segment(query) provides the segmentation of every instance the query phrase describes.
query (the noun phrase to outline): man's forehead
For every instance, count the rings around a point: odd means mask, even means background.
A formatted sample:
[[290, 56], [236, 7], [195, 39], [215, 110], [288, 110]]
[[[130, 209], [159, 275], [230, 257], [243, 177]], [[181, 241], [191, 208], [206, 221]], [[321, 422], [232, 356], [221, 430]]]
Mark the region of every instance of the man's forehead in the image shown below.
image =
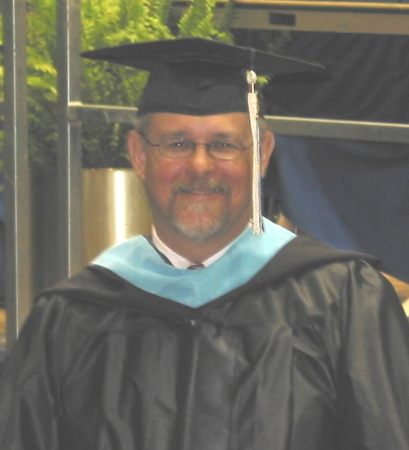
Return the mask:
[[249, 116], [247, 112], [228, 113], [207, 115], [196, 116], [198, 115], [188, 115], [176, 113], [154, 113], [147, 115], [143, 121], [145, 124], [145, 128], [153, 132], [158, 132], [166, 134], [182, 134], [191, 132], [202, 133], [211, 132], [219, 135], [238, 134], [244, 134], [250, 132], [250, 127]]

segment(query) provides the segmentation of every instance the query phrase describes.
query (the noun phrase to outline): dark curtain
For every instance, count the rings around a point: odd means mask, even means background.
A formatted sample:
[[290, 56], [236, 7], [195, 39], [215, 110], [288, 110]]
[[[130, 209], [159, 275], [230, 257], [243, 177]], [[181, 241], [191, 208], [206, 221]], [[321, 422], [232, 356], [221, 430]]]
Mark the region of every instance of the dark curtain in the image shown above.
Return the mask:
[[[281, 209], [295, 224], [317, 238], [342, 248], [359, 250], [379, 256], [383, 269], [409, 282], [409, 145], [325, 139], [284, 137], [277, 136], [277, 149], [274, 161], [278, 175], [275, 180], [271, 179], [266, 184], [278, 182]], [[313, 80], [302, 77], [284, 80], [273, 79], [266, 88], [264, 93], [267, 113], [285, 115], [353, 120], [409, 123], [409, 37], [403, 36], [352, 35], [317, 33], [293, 33], [288, 41], [286, 52], [294, 56], [321, 62], [328, 67], [329, 76], [327, 80]]]

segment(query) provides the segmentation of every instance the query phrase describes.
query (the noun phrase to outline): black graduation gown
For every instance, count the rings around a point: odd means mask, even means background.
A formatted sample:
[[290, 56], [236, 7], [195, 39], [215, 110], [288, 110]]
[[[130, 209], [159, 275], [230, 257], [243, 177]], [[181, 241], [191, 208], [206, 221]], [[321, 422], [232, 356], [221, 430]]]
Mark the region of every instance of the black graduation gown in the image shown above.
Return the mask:
[[330, 250], [311, 240], [297, 238], [281, 250], [249, 283], [200, 308], [195, 309], [149, 294], [120, 279], [105, 269], [89, 267], [72, 279], [47, 292], [38, 299], [2, 374], [0, 389], [0, 450], [409, 450], [409, 329], [401, 307], [390, 285], [366, 262], [353, 255]]

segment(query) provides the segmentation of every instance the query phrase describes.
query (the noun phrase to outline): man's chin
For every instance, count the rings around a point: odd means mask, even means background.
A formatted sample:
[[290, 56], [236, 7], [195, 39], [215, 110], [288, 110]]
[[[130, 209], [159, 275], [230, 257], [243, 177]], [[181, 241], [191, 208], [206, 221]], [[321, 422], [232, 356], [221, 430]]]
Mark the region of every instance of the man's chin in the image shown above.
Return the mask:
[[176, 230], [182, 235], [188, 238], [197, 242], [204, 242], [210, 239], [218, 234], [223, 227], [222, 224], [216, 224], [212, 226], [205, 227], [201, 226], [194, 226], [183, 223], [176, 222], [174, 225]]
[[226, 215], [223, 213], [216, 217], [215, 216], [207, 217], [204, 215], [193, 217], [174, 217], [173, 224], [176, 230], [181, 234], [188, 238], [196, 241], [197, 242], [203, 242], [219, 234], [224, 227], [226, 222]]
[[177, 230], [188, 238], [198, 241], [204, 241], [216, 235], [225, 225], [227, 221], [227, 212], [226, 203], [223, 196], [222, 201], [215, 202], [188, 201], [178, 201], [173, 206], [172, 213], [172, 220], [173, 224]]

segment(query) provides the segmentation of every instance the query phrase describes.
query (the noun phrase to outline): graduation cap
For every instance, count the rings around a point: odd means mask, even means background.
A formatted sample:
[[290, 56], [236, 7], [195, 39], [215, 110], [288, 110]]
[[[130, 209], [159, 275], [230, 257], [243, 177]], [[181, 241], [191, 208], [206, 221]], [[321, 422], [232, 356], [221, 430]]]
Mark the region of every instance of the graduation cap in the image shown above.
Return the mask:
[[86, 52], [81, 55], [87, 58], [105, 61], [138, 69], [150, 71], [150, 76], [139, 103], [138, 115], [160, 112], [165, 112], [192, 115], [206, 115], [248, 111], [253, 139], [253, 229], [256, 234], [261, 233], [259, 135], [257, 120], [259, 110], [256, 89], [257, 73], [261, 75], [312, 74], [323, 74], [324, 68], [320, 65], [262, 51], [201, 38], [170, 39], [130, 44]]

